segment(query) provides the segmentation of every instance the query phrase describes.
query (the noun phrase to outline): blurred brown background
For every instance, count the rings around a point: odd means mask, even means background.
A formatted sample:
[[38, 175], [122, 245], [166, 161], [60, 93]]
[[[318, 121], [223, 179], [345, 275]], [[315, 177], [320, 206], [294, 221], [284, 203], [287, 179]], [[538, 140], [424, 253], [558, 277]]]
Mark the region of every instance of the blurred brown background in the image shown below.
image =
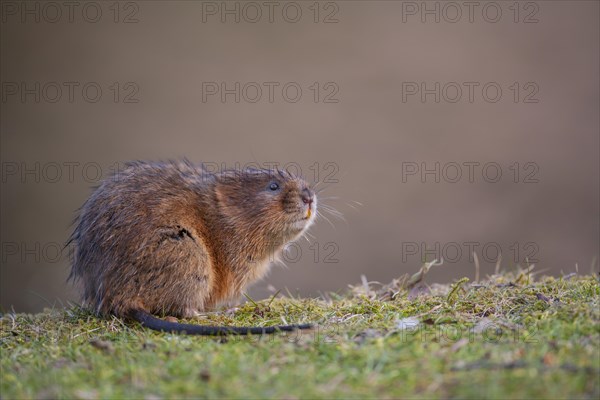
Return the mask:
[[[57, 250], [69, 237], [71, 220], [98, 180], [126, 160], [156, 160], [182, 157], [229, 166], [251, 162], [296, 163], [308, 179], [334, 180], [323, 196], [340, 198], [323, 200], [344, 213], [347, 223], [332, 218], [333, 227], [323, 218], [311, 231], [311, 244], [303, 240], [287, 254], [287, 268], [275, 267], [269, 277], [249, 291], [259, 299], [270, 294], [268, 285], [302, 295], [316, 295], [321, 291], [338, 291], [360, 281], [360, 275], [383, 282], [418, 269], [423, 259], [445, 258], [445, 265], [433, 270], [427, 281], [446, 282], [464, 276], [474, 277], [473, 250], [479, 255], [482, 277], [493, 272], [498, 250], [502, 252], [504, 269], [534, 261], [537, 269], [556, 275], [577, 270], [587, 274], [599, 252], [599, 3], [595, 1], [477, 2], [471, 10], [461, 2], [417, 2], [367, 1], [246, 3], [242, 2], [83, 2], [78, 4], [31, 2], [2, 2], [1, 51], [2, 108], [1, 123], [2, 190], [1, 197], [1, 305], [3, 310], [34, 311], [76, 298], [76, 291], [64, 282], [68, 274], [68, 255]], [[434, 172], [422, 176], [423, 167]]]

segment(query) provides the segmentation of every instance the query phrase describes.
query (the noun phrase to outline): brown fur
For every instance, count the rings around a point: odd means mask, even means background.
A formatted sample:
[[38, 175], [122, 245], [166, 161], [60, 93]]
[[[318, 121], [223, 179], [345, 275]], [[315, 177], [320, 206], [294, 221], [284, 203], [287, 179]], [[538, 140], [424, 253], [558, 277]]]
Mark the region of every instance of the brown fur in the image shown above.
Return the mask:
[[[264, 276], [274, 255], [285, 243], [298, 237], [313, 222], [317, 198], [304, 181], [285, 172], [264, 170], [228, 171], [211, 175], [188, 161], [158, 163], [139, 162], [128, 164], [125, 170], [105, 180], [84, 204], [71, 239], [75, 245], [75, 255], [70, 277], [83, 283], [83, 299], [100, 314], [126, 317], [130, 311], [136, 309], [155, 314], [190, 317], [199, 312], [211, 309], [219, 303], [237, 298], [247, 286]], [[270, 189], [271, 182], [277, 182], [281, 188], [277, 192]], [[305, 219], [310, 205], [312, 213], [311, 219]]]

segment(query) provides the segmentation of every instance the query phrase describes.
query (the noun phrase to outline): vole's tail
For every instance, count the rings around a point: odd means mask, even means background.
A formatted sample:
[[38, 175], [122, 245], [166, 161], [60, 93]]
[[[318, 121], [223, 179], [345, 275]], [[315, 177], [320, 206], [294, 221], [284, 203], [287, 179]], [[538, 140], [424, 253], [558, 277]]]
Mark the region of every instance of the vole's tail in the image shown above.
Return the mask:
[[282, 331], [294, 331], [300, 329], [312, 329], [312, 324], [289, 325], [283, 326], [257, 327], [210, 326], [190, 324], [183, 324], [175, 322], [171, 322], [160, 319], [142, 310], [133, 310], [129, 312], [130, 318], [139, 322], [144, 326], [153, 330], [172, 333], [179, 333], [193, 335], [203, 335], [212, 336], [235, 335], [264, 334], [271, 334]]

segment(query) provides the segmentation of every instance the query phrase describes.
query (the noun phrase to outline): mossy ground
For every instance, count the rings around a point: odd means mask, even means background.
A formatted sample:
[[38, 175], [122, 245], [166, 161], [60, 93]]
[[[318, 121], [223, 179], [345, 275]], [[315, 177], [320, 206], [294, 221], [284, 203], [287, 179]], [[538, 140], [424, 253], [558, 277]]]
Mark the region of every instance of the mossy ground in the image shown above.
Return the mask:
[[215, 313], [191, 322], [238, 325], [266, 325], [315, 321], [320, 327], [308, 332], [258, 337], [232, 337], [226, 338], [190, 337], [158, 333], [116, 319], [102, 320], [77, 307], [32, 315], [4, 314], [0, 320], [1, 378], [1, 398], [169, 398], [173, 397], [256, 398], [598, 398], [600, 394], [600, 288], [597, 276], [572, 276], [568, 278], [542, 278], [534, 282], [529, 274], [499, 274], [475, 285], [464, 280], [451, 285], [434, 285], [426, 290], [404, 290], [394, 283], [383, 288], [363, 284], [343, 295], [329, 294], [326, 299], [277, 298], [246, 304], [233, 314]]

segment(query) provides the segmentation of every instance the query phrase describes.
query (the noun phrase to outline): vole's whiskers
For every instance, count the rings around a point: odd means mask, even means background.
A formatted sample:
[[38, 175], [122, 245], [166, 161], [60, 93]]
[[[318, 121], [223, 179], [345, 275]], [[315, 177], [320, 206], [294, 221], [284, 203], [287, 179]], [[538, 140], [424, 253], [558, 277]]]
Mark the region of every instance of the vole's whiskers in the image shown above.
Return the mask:
[[350, 226], [343, 214], [334, 208], [328, 205], [321, 204], [321, 209], [322, 213], [321, 214], [324, 218], [324, 214], [327, 213], [333, 217], [344, 222], [346, 226]]
[[323, 213], [318, 210], [317, 211], [317, 215], [323, 218], [336, 230], [336, 228], [334, 224], [332, 223], [330, 219], [326, 217]]
[[325, 204], [321, 204], [320, 206], [323, 210], [328, 212], [331, 215], [339, 219], [344, 219], [344, 214], [332, 206]]
[[[357, 201], [351, 200], [351, 203], [344, 203], [348, 206], [354, 209], [354, 210], [358, 210], [359, 209], [355, 206], [363, 206], [363, 203]], [[351, 204], [352, 203], [354, 204]]]
[[329, 196], [325, 197], [319, 197], [319, 200], [338, 200], [341, 198], [338, 196]]
[[317, 195], [323, 193], [333, 185], [333, 183], [330, 183], [330, 184], [323, 186], [319, 188], [315, 188], [314, 190]]
[[305, 232], [303, 236], [304, 239], [310, 244], [312, 244], [309, 238], [313, 240], [317, 238], [312, 234], [308, 232]]
[[332, 186], [334, 183], [338, 183], [336, 182], [328, 182], [322, 186], [319, 186], [323, 184], [323, 181], [317, 181], [316, 183], [312, 185], [312, 187], [313, 191], [317, 194], [323, 193], [324, 191], [325, 190]]

